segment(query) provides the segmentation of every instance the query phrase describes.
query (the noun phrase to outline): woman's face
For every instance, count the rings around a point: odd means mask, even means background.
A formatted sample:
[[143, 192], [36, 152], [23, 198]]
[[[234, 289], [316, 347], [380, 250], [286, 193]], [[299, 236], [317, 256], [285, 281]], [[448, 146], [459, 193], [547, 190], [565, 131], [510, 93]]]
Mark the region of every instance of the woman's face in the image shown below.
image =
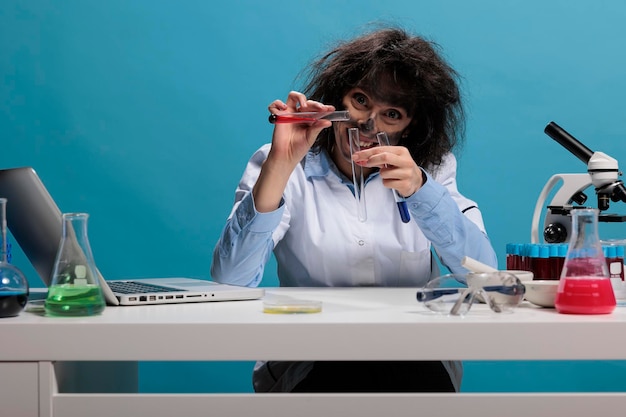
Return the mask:
[[[372, 95], [359, 88], [353, 88], [343, 97], [343, 104], [350, 115], [350, 121], [342, 122], [335, 122], [333, 126], [336, 142], [331, 155], [332, 159], [344, 175], [351, 177], [352, 171], [350, 143], [348, 133], [348, 128], [359, 128], [359, 145], [361, 149], [367, 149], [379, 145], [375, 135], [380, 132], [385, 132], [389, 139], [390, 145], [397, 145], [403, 134], [408, 133], [408, 127], [412, 119], [404, 108], [374, 99]], [[376, 168], [364, 168], [364, 174], [369, 175]]]

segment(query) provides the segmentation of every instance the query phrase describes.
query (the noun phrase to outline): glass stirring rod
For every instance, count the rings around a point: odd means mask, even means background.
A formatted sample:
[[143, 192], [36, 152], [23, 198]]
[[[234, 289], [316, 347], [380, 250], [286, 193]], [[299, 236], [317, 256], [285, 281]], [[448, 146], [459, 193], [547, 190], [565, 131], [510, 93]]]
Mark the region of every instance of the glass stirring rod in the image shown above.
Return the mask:
[[273, 114], [269, 116], [269, 122], [273, 124], [290, 123], [313, 123], [319, 120], [342, 121], [347, 121], [351, 119], [348, 111], [334, 111], [330, 112], [301, 112], [280, 114], [280, 115]]
[[[392, 189], [393, 194], [397, 205], [402, 222], [406, 223], [410, 222], [410, 214], [404, 197], [400, 196], [397, 191]], [[380, 132], [376, 134], [378, 140], [379, 146], [390, 146], [387, 134], [384, 132]]]

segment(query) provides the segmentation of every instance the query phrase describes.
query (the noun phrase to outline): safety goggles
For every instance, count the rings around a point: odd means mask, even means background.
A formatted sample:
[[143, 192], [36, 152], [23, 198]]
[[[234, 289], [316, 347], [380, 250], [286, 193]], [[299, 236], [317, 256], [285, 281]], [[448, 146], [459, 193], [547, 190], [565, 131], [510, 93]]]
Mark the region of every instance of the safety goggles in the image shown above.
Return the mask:
[[521, 281], [513, 274], [501, 271], [486, 273], [451, 274], [438, 277], [430, 281], [421, 289], [417, 293], [417, 300], [430, 310], [439, 314], [462, 316], [468, 312], [475, 301], [486, 303], [492, 311], [499, 313], [504, 312], [511, 312], [521, 303], [525, 292], [525, 288]]

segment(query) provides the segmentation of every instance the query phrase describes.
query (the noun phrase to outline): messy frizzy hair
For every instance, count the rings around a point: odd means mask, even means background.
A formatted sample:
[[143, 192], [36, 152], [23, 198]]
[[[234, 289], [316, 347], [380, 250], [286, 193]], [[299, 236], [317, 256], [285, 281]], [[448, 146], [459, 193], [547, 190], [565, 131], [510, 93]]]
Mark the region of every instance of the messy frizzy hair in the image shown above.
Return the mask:
[[[418, 166], [435, 171], [445, 154], [451, 151], [463, 138], [465, 118], [458, 83], [459, 77], [456, 71], [450, 67], [440, 54], [438, 45], [419, 36], [412, 36], [401, 28], [386, 28], [375, 30], [352, 40], [342, 42], [313, 62], [301, 75], [305, 80], [304, 92], [310, 99], [333, 105], [338, 109], [343, 108], [342, 100], [349, 90], [359, 87], [385, 102], [400, 106], [406, 110], [413, 120], [398, 144], [407, 147]], [[317, 139], [314, 148], [331, 150], [335, 143], [333, 129], [325, 129]]]

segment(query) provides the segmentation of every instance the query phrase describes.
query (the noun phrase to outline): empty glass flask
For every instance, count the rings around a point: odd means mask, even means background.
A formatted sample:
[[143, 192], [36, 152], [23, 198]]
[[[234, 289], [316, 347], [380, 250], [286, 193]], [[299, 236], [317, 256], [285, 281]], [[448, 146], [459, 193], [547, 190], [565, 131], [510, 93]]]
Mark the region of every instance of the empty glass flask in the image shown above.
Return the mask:
[[604, 314], [611, 313], [616, 306], [616, 302], [605, 257], [602, 248], [598, 232], [598, 209], [575, 209], [571, 211], [572, 221], [572, 231], [555, 302], [555, 307], [559, 313], [580, 314]]
[[52, 273], [52, 278], [45, 304], [46, 314], [53, 316], [88, 316], [100, 314], [105, 309], [105, 303], [87, 233], [88, 213], [63, 213], [62, 235]]

